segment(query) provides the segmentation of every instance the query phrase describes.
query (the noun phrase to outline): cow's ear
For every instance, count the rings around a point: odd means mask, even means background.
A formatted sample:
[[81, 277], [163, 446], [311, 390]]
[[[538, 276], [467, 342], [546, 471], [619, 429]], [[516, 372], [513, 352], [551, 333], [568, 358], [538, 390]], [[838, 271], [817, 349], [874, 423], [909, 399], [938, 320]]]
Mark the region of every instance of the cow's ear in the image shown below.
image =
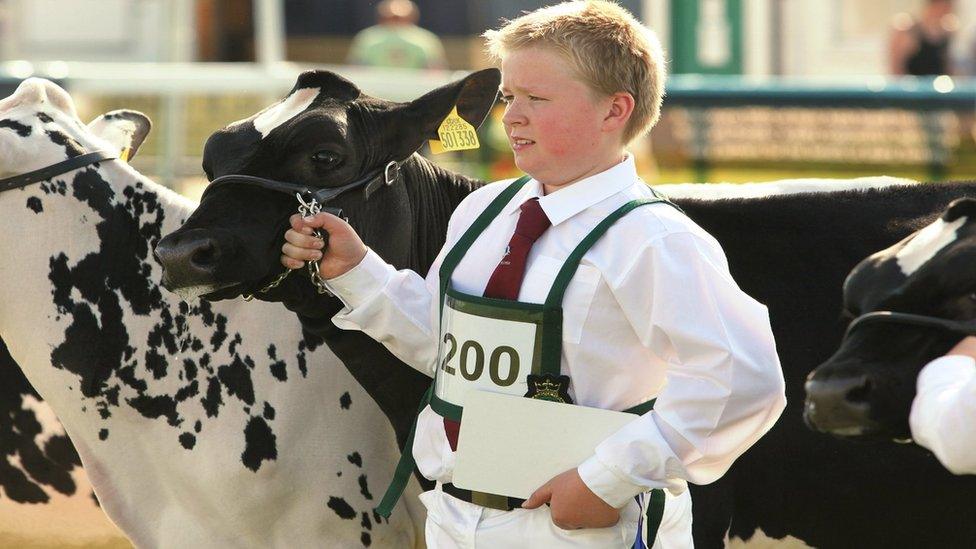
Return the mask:
[[459, 80], [438, 88], [409, 103], [402, 104], [391, 113], [397, 117], [389, 127], [398, 129], [391, 144], [393, 148], [395, 158], [401, 159], [405, 158], [420, 148], [425, 141], [438, 138], [437, 130], [456, 105], [459, 116], [475, 127], [480, 126], [487, 116], [497, 96], [501, 78], [499, 69], [491, 68], [475, 72]]
[[134, 157], [151, 130], [151, 121], [147, 116], [140, 112], [129, 110], [116, 110], [99, 116], [88, 124], [88, 128], [97, 136], [117, 148], [121, 160], [126, 161]]
[[355, 84], [338, 74], [323, 70], [310, 70], [304, 72], [299, 76], [295, 85], [290, 94], [305, 88], [320, 88], [320, 96], [342, 102], [353, 101], [361, 95], [361, 91]]
[[951, 222], [961, 217], [971, 217], [976, 216], [976, 200], [969, 198], [959, 198], [950, 203], [950, 204], [941, 217], [944, 222]]

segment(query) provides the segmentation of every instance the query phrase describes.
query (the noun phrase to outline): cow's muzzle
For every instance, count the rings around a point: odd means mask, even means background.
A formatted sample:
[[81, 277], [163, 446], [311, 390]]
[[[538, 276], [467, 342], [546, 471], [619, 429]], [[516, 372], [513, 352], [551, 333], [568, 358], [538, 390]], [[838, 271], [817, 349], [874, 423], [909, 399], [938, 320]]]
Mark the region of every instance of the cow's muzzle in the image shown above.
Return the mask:
[[880, 429], [880, 425], [870, 418], [870, 401], [873, 385], [870, 378], [866, 375], [847, 377], [831, 377], [824, 379], [812, 378], [805, 383], [806, 398], [804, 409], [804, 420], [808, 426], [815, 430], [841, 437], [860, 437], [876, 434]]
[[190, 287], [214, 287], [218, 285], [216, 278], [218, 266], [224, 254], [220, 241], [209, 231], [201, 229], [192, 229], [184, 231], [177, 231], [161, 239], [154, 250], [154, 256], [164, 269], [163, 284], [170, 292]]

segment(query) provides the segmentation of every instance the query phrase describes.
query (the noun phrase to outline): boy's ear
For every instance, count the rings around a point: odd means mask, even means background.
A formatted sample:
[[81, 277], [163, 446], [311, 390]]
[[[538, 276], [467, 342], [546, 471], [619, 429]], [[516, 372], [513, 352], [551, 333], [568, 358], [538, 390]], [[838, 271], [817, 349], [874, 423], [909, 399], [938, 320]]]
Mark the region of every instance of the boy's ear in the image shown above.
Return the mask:
[[101, 115], [88, 124], [88, 128], [97, 136], [113, 145], [118, 150], [120, 160], [128, 161], [135, 156], [140, 147], [150, 132], [152, 124], [149, 118], [141, 112], [130, 110], [117, 110]]
[[388, 143], [392, 146], [394, 158], [405, 158], [420, 148], [425, 141], [438, 138], [437, 129], [456, 105], [459, 116], [476, 128], [480, 126], [488, 114], [497, 96], [501, 78], [500, 72], [496, 67], [475, 72], [462, 79], [436, 89], [411, 102], [398, 105], [387, 114], [392, 117], [386, 127], [391, 128], [391, 138]]
[[604, 120], [605, 128], [612, 131], [621, 128], [625, 127], [634, 110], [635, 105], [635, 101], [632, 95], [626, 92], [619, 92], [612, 95], [607, 115]]

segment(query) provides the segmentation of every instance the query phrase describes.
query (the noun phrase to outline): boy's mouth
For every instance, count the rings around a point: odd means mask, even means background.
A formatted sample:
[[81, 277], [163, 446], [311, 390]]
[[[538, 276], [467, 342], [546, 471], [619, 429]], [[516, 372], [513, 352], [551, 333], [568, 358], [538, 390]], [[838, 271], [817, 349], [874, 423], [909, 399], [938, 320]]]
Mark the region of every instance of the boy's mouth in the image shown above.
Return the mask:
[[523, 138], [513, 136], [510, 140], [513, 151], [518, 151], [522, 150], [531, 145], [535, 144], [535, 141]]

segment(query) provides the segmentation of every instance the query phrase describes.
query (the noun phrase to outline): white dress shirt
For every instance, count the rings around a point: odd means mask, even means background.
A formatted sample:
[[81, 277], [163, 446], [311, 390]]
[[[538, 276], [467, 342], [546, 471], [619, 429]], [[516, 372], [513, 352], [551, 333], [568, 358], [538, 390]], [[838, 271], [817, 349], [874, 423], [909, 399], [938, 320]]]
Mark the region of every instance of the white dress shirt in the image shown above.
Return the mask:
[[[647, 489], [667, 487], [676, 495], [686, 488], [685, 481], [708, 483], [720, 478], [735, 460], [772, 426], [785, 406], [784, 384], [766, 308], [741, 291], [731, 277], [719, 242], [676, 209], [663, 203], [639, 207], [620, 220], [586, 253], [565, 294], [561, 369], [571, 380], [570, 394], [577, 404], [620, 411], [657, 397], [654, 409], [604, 441], [578, 471], [588, 487], [610, 505], [618, 508]], [[452, 285], [459, 291], [480, 296], [515, 229], [521, 203], [535, 196], [553, 224], [532, 247], [518, 300], [542, 304], [561, 265], [580, 240], [615, 209], [633, 199], [652, 197], [651, 190], [637, 175], [631, 155], [622, 163], [545, 196], [540, 182], [530, 180], [473, 244], [453, 274]], [[444, 256], [487, 205], [511, 182], [503, 181], [480, 188], [461, 201], [449, 223], [445, 245], [425, 279], [408, 270], [397, 271], [370, 251], [358, 266], [327, 283], [347, 306], [332, 319], [339, 328], [361, 330], [386, 346], [398, 358], [431, 377], [434, 373], [438, 336], [438, 271]], [[429, 479], [450, 483], [455, 459], [445, 435], [441, 418], [427, 406], [419, 418], [413, 450], [420, 471]]]
[[922, 369], [917, 379], [917, 394], [913, 402], [909, 419], [912, 435], [916, 443], [931, 450], [945, 467], [955, 474], [976, 474], [976, 361], [971, 357], [959, 355], [949, 355], [934, 360]]

